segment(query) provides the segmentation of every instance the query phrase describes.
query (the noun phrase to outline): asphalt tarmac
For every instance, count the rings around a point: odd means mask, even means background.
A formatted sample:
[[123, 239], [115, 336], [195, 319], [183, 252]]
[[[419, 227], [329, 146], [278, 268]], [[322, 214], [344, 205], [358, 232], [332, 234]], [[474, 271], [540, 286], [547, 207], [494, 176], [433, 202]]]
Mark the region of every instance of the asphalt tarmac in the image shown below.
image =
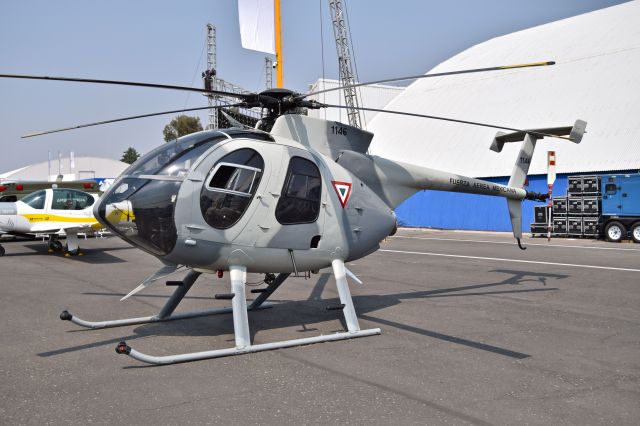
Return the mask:
[[[122, 338], [139, 351], [155, 355], [166, 355], [234, 346], [232, 317], [225, 315], [100, 330], [85, 330], [58, 317], [63, 308], [91, 321], [156, 314], [173, 289], [159, 282], [123, 303], [119, 299], [160, 266], [160, 261], [114, 238], [80, 240], [85, 256], [67, 258], [46, 253], [46, 246], [40, 241], [2, 242], [8, 254], [0, 259], [0, 362], [0, 424], [143, 424], [166, 425], [201, 424], [394, 424], [501, 424], [595, 424], [638, 425], [640, 421], [640, 244], [614, 244], [591, 240], [525, 239], [526, 251], [519, 250], [509, 235], [405, 229], [384, 243], [381, 251], [348, 265], [366, 284], [350, 284], [361, 328], [382, 328], [382, 335], [161, 367], [147, 366], [113, 350]], [[308, 337], [344, 330], [339, 311], [328, 311], [324, 308], [338, 303], [334, 280], [326, 269], [308, 279], [289, 279], [273, 296], [275, 308], [249, 313], [253, 343]], [[229, 305], [229, 301], [212, 299], [215, 293], [229, 293], [228, 275], [200, 277], [180, 307], [181, 311]], [[250, 274], [250, 282], [262, 279]]]

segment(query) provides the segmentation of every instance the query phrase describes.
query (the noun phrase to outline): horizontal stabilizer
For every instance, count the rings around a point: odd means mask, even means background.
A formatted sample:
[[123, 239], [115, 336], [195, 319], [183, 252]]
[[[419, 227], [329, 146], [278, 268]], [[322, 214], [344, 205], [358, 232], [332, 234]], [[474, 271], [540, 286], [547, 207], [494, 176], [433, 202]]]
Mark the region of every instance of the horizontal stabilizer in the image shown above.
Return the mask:
[[490, 149], [496, 152], [501, 152], [505, 143], [512, 142], [523, 141], [527, 133], [539, 139], [544, 137], [563, 136], [569, 135], [568, 139], [575, 143], [580, 143], [585, 132], [587, 123], [582, 120], [576, 120], [573, 126], [569, 126], [549, 128], [540, 128], [510, 133], [498, 132], [495, 137], [491, 145]]

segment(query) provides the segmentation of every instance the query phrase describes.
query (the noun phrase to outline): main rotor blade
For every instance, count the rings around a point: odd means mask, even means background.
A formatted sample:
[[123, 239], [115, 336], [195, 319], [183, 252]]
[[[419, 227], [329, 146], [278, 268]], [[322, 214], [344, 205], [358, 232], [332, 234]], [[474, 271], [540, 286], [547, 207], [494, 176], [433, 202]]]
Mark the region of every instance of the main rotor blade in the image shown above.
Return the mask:
[[453, 71], [402, 77], [378, 80], [336, 87], [308, 93], [301, 97], [304, 98], [309, 96], [348, 88], [352, 88], [376, 84], [418, 79], [473, 73], [505, 70], [512, 69], [537, 67], [554, 65], [556, 61], [544, 61], [540, 62], [489, 67], [454, 71]]
[[237, 103], [235, 104], [210, 106], [176, 110], [133, 116], [131, 116], [114, 119], [80, 125], [64, 128], [46, 131], [28, 134], [20, 137], [22, 138], [26, 138], [38, 136], [82, 128], [118, 122], [161, 115], [192, 111], [238, 106], [244, 106], [244, 103]]
[[345, 109], [355, 109], [364, 111], [368, 111], [401, 115], [438, 120], [458, 123], [484, 127], [497, 129], [508, 130], [515, 132], [521, 132], [543, 137], [550, 137], [569, 140], [572, 138], [539, 132], [513, 128], [504, 126], [477, 122], [436, 116], [399, 111], [360, 107], [352, 107], [344, 105], [337, 105], [323, 104], [323, 107], [329, 107]]
[[123, 81], [112, 80], [90, 79], [70, 77], [38, 76], [28, 75], [0, 74], [0, 78], [26, 79], [76, 82], [102, 84], [141, 87], [155, 88], [176, 90], [196, 92], [235, 98], [248, 101], [254, 99], [257, 94], [242, 94], [213, 90], [208, 90], [201, 88], [182, 86], [159, 84], [139, 82]]

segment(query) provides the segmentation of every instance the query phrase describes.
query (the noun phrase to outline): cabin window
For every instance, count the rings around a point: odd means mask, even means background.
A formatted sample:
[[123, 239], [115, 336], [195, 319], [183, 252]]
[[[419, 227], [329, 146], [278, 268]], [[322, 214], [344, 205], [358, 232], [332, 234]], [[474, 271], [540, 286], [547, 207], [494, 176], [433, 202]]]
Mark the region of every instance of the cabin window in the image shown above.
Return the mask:
[[32, 208], [42, 210], [40, 209], [44, 209], [46, 196], [46, 190], [41, 190], [32, 193], [19, 200], [28, 205]]
[[264, 162], [261, 156], [253, 149], [244, 148], [233, 152], [223, 157], [213, 168], [206, 180], [201, 192], [200, 205], [202, 214], [206, 222], [211, 226], [218, 229], [225, 229], [234, 225], [242, 216], [247, 209], [259, 185], [264, 167]]
[[60, 210], [82, 210], [94, 204], [94, 198], [89, 194], [80, 191], [63, 189], [54, 189], [51, 209]]
[[283, 225], [310, 223], [317, 221], [320, 209], [321, 189], [321, 177], [318, 167], [312, 162], [306, 159], [299, 157], [293, 157], [290, 162], [281, 196], [276, 207], [276, 219]]

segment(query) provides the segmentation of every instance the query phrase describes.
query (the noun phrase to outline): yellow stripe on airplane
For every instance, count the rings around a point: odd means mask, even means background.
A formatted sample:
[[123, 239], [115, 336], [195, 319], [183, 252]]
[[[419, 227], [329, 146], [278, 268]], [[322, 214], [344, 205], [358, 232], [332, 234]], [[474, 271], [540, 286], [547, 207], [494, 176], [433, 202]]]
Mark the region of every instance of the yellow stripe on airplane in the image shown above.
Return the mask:
[[95, 218], [91, 217], [71, 217], [49, 214], [23, 214], [19, 215], [27, 219], [30, 223], [43, 222], [52, 222], [75, 223], [96, 223], [98, 222]]

